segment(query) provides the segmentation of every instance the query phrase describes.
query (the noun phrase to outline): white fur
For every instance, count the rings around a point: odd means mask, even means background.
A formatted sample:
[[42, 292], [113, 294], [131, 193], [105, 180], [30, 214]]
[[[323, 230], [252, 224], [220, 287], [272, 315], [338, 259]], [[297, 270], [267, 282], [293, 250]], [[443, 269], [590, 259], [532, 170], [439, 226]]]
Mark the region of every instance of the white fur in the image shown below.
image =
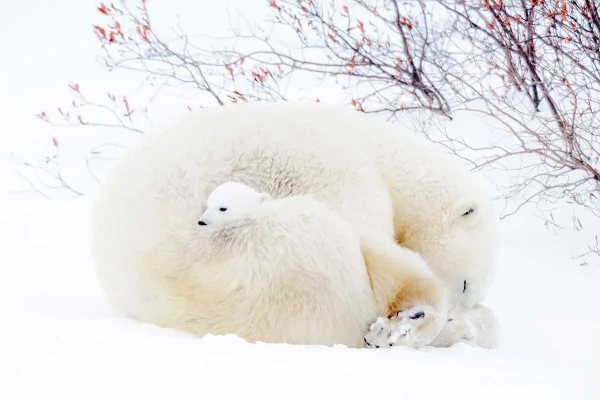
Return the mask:
[[234, 182], [226, 182], [215, 189], [208, 198], [206, 209], [200, 218], [199, 224], [204, 225], [219, 225], [224, 222], [236, 220], [246, 215], [263, 203], [266, 200], [272, 199], [270, 195], [266, 193], [259, 193], [248, 186]]
[[[311, 103], [241, 104], [191, 113], [163, 124], [124, 157], [103, 184], [94, 219], [93, 250], [100, 277], [113, 304], [124, 313], [151, 322], [198, 332], [241, 332], [252, 338], [292, 339], [301, 342], [329, 342], [313, 333], [318, 325], [337, 318], [351, 318], [355, 327], [364, 325], [372, 306], [363, 294], [352, 299], [356, 311], [351, 313], [332, 299], [361, 293], [365, 284], [357, 267], [362, 261], [346, 231], [353, 228], [359, 241], [396, 248], [397, 271], [393, 271], [401, 281], [404, 268], [431, 269], [446, 287], [448, 303], [433, 297], [427, 305], [435, 304], [435, 321], [425, 323], [441, 331], [440, 319], [447, 320], [444, 309], [469, 310], [485, 298], [494, 270], [496, 220], [488, 195], [463, 166], [417, 136], [363, 113]], [[329, 229], [319, 233], [322, 243], [306, 241], [297, 229], [298, 221], [269, 219], [274, 226], [267, 247], [256, 229], [245, 231], [249, 237], [230, 253], [211, 247], [211, 241], [197, 234], [199, 220], [207, 206], [208, 195], [219, 185], [228, 181], [242, 182], [277, 199], [289, 196], [309, 195], [338, 214], [321, 217]], [[315, 324], [304, 325], [283, 318], [294, 327], [287, 331], [279, 320], [293, 301], [282, 294], [258, 301], [250, 288], [260, 291], [273, 287], [265, 274], [273, 268], [278, 269], [294, 264], [285, 288], [302, 293], [302, 303], [287, 312], [300, 312], [302, 322], [309, 316], [303, 311], [312, 307]], [[340, 280], [326, 291], [318, 281], [305, 278], [322, 270], [331, 271]], [[285, 261], [283, 248], [270, 248], [281, 241], [295, 244], [294, 257]], [[391, 301], [391, 285], [383, 296], [378, 286], [374, 286], [375, 297]], [[378, 261], [368, 263], [369, 273], [377, 275]], [[276, 332], [265, 330], [257, 321], [267, 321]], [[401, 256], [401, 252], [416, 251], [424, 261], [417, 260], [416, 255]], [[383, 300], [377, 300], [378, 314], [383, 314]], [[216, 255], [209, 264], [200, 254]], [[309, 263], [298, 264], [296, 257], [308, 257]], [[238, 270], [254, 272], [237, 276]], [[213, 304], [212, 294], [222, 300]], [[336, 245], [345, 249], [336, 255]], [[236, 301], [223, 300], [230, 294]], [[334, 328], [321, 326], [328, 333]], [[337, 332], [340, 341], [346, 334]], [[405, 263], [418, 263], [418, 268]], [[294, 277], [301, 270], [305, 275]], [[319, 301], [307, 301], [312, 296]]]
[[124, 315], [164, 327], [182, 329], [195, 334], [235, 334], [247, 340], [280, 343], [362, 346], [364, 333], [377, 314], [376, 306], [358, 240], [349, 224], [322, 204], [304, 196], [294, 196], [262, 203], [226, 223], [198, 226], [193, 218], [164, 226], [164, 236], [151, 247], [142, 246], [125, 253], [122, 248], [113, 248], [117, 253], [102, 250], [102, 246], [113, 246], [108, 241], [98, 238], [95, 256], [101, 263], [100, 275], [113, 303]]

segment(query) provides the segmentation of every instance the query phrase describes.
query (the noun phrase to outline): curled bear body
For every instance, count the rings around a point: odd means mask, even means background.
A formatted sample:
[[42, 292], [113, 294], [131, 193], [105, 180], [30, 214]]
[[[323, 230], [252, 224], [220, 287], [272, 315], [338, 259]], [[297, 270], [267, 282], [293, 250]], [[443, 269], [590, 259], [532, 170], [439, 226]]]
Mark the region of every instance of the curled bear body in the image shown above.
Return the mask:
[[[355, 111], [311, 103], [282, 103], [274, 104], [246, 104], [203, 110], [172, 119], [153, 131], [123, 157], [102, 184], [93, 218], [92, 245], [98, 272], [111, 302], [125, 314], [149, 322], [199, 333], [235, 333], [249, 340], [329, 344], [332, 340], [353, 346], [365, 345], [354, 333], [332, 332], [344, 325], [367, 329], [376, 316], [391, 318], [406, 310], [417, 310], [413, 315], [423, 314], [414, 343], [430, 343], [442, 330], [449, 310], [467, 312], [485, 298], [494, 270], [496, 217], [486, 191], [462, 165], [425, 141], [386, 122]], [[334, 273], [340, 283], [325, 296], [316, 281], [296, 290], [305, 292], [303, 302], [313, 295], [321, 303], [299, 304], [289, 296], [289, 302], [249, 301], [251, 289], [240, 290], [239, 280], [215, 272], [224, 269], [235, 275], [244, 271], [244, 265], [258, 265], [267, 270], [283, 265], [276, 247], [260, 246], [262, 230], [247, 231], [238, 251], [225, 252], [200, 241], [198, 219], [205, 212], [208, 195], [226, 181], [240, 182], [270, 195], [275, 203], [291, 198], [325, 210], [319, 219], [329, 231], [317, 234], [324, 242], [308, 244], [293, 224], [294, 207], [278, 211], [284, 228], [272, 234], [296, 250], [286, 263], [299, 265], [310, 259], [307, 269], [318, 277], [320, 268]], [[314, 318], [314, 325], [305, 325], [305, 330], [287, 330], [273, 321], [290, 321], [285, 311], [301, 310], [297, 321]], [[260, 274], [244, 275], [256, 290], [270, 287]], [[345, 298], [350, 294], [353, 298], [353, 313], [334, 298]], [[324, 323], [343, 317], [351, 320], [326, 329]], [[301, 278], [290, 278], [286, 287], [292, 291]], [[259, 316], [273, 325], [257, 323]], [[235, 293], [238, 297], [230, 302], [224, 300]], [[220, 301], [207, 300], [217, 293]], [[320, 325], [323, 336], [314, 336]], [[370, 287], [372, 297], [362, 292]], [[342, 260], [342, 253], [353, 259]]]

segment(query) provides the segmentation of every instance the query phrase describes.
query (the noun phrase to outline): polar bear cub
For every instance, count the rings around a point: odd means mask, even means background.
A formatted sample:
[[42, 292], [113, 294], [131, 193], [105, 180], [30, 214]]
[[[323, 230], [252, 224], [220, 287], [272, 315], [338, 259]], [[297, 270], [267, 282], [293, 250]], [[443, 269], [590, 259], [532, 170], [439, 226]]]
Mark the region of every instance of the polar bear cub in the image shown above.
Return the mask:
[[[111, 223], [108, 217], [115, 211], [115, 203], [107, 200], [120, 198], [105, 190], [96, 208], [96, 234], [92, 237], [100, 278], [111, 302], [119, 314], [162, 327], [183, 330], [200, 336], [233, 334], [250, 342], [325, 345], [340, 344], [356, 348], [364, 347], [364, 335], [370, 324], [377, 318], [378, 308], [363, 257], [359, 238], [348, 222], [323, 203], [307, 195], [272, 197], [226, 179], [224, 184], [208, 189], [199, 196], [173, 206], [171, 202], [179, 200], [177, 196], [162, 197], [148, 196], [141, 206], [158, 211], [154, 219], [142, 218], [134, 246], [126, 241], [133, 238], [119, 225]], [[129, 221], [139, 216], [130, 210], [122, 215]], [[208, 205], [202, 214], [198, 212], [198, 204]]]
[[219, 225], [225, 222], [235, 220], [246, 215], [260, 205], [266, 200], [270, 200], [271, 196], [267, 193], [260, 193], [248, 186], [235, 182], [227, 182], [217, 187], [210, 195], [207, 200], [207, 207], [197, 224], [202, 226], [209, 225]]

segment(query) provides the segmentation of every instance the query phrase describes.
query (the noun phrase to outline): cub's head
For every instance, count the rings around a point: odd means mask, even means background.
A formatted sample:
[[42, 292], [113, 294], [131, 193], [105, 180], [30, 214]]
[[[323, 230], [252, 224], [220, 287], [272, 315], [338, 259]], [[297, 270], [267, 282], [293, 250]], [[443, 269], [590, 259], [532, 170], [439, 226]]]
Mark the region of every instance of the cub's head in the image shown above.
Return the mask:
[[197, 223], [202, 226], [209, 226], [216, 225], [243, 217], [259, 206], [265, 201], [272, 198], [268, 193], [260, 193], [248, 186], [235, 182], [227, 182], [217, 187], [209, 196], [207, 202], [207, 207]]

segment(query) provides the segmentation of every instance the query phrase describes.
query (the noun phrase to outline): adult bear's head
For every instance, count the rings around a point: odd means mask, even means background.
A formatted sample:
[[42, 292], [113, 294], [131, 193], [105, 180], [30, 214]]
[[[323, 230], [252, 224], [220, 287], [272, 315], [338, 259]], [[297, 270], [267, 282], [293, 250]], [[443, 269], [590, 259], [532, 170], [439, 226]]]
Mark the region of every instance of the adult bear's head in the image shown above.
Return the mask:
[[[431, 185], [426, 182], [418, 196], [427, 199], [419, 209], [407, 210], [397, 217], [397, 238], [398, 242], [420, 253], [430, 266], [449, 285], [450, 305], [469, 308], [486, 297], [495, 271], [498, 219], [489, 196], [483, 185], [471, 176], [467, 180], [455, 171], [450, 173], [447, 181]], [[429, 187], [435, 188], [427, 192]]]

